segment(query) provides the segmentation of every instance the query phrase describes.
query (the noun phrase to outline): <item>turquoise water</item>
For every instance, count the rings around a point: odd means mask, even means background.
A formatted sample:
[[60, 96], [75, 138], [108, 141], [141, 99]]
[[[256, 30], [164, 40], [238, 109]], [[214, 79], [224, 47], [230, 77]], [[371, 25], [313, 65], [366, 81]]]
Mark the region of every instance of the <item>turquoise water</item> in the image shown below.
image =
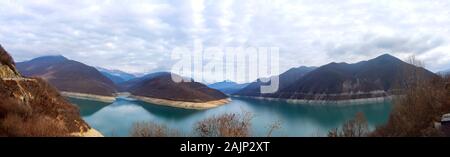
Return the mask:
[[217, 108], [201, 111], [181, 109], [155, 105], [137, 101], [133, 101], [125, 99], [119, 99], [111, 104], [92, 101], [69, 98], [71, 102], [79, 106], [82, 117], [90, 125], [98, 130], [106, 136], [128, 136], [133, 123], [145, 121], [150, 121], [166, 125], [181, 132], [187, 136], [192, 135], [193, 126], [199, 121], [212, 116], [227, 113], [242, 113], [243, 111], [252, 113], [253, 117], [252, 122], [252, 135], [264, 137], [268, 135], [269, 126], [275, 122], [281, 122], [281, 128], [274, 132], [273, 136], [303, 137], [314, 136], [325, 136], [329, 130], [340, 126], [346, 121], [353, 118], [357, 112], [364, 112], [370, 128], [383, 124], [387, 121], [392, 106], [389, 102], [373, 104], [337, 106], [335, 105], [307, 105], [291, 104], [280, 102], [269, 101], [240, 98], [233, 98], [232, 103]]

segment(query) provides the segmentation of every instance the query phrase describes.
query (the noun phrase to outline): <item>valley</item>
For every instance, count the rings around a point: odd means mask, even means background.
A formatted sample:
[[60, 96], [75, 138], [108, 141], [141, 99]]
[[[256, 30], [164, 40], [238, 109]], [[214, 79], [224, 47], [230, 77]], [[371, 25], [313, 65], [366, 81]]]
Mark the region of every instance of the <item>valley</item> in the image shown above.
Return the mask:
[[[393, 106], [394, 100], [411, 84], [410, 79], [431, 80], [439, 78], [439, 76], [423, 68], [412, 65], [390, 55], [383, 55], [373, 59], [350, 64], [346, 63], [332, 63], [318, 67], [307, 67], [303, 66], [291, 69], [279, 75], [279, 90], [274, 93], [263, 93], [259, 90], [266, 84], [259, 79], [253, 82], [240, 84], [229, 81], [225, 81], [207, 85], [192, 79], [186, 82], [175, 82], [173, 78], [182, 78], [182, 76], [168, 72], [160, 72], [152, 73], [138, 77], [121, 71], [96, 68], [67, 58], [63, 56], [45, 56], [23, 62], [17, 63], [17, 70], [14, 62], [3, 62], [1, 68], [2, 83], [8, 86], [15, 84], [18, 93], [14, 94], [14, 98], [27, 105], [36, 98], [40, 101], [51, 99], [52, 103], [61, 104], [63, 108], [71, 108], [66, 111], [56, 108], [56, 112], [70, 112], [69, 117], [77, 120], [64, 120], [70, 131], [56, 136], [116, 136], [125, 137], [130, 136], [130, 130], [137, 122], [148, 121], [159, 123], [176, 130], [182, 136], [198, 136], [192, 127], [203, 121], [215, 116], [240, 113], [251, 113], [252, 117], [248, 135], [259, 137], [270, 136], [293, 137], [328, 136], [329, 131], [339, 127], [347, 122], [357, 113], [362, 113], [367, 117], [368, 129], [372, 131], [388, 122]], [[33, 96], [39, 93], [29, 93], [27, 87], [36, 85], [48, 87], [36, 90], [49, 90], [50, 96]], [[267, 129], [276, 124], [278, 129], [274, 132]], [[62, 114], [58, 113], [55, 118], [60, 121]], [[12, 112], [5, 109], [4, 113]], [[50, 111], [51, 117], [55, 114]]]

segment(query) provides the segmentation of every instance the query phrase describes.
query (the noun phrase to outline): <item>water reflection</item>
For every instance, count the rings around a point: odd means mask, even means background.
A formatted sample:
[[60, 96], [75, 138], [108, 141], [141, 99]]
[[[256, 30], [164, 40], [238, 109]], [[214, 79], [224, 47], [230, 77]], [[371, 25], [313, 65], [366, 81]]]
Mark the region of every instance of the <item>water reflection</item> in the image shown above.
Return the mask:
[[80, 111], [80, 115], [83, 117], [91, 115], [97, 112], [103, 108], [111, 104], [109, 103], [99, 102], [95, 101], [85, 100], [72, 98], [68, 98], [66, 99], [75, 104], [79, 107]]
[[155, 105], [137, 101], [132, 101], [125, 99], [119, 99], [112, 104], [108, 105], [99, 102], [73, 99], [69, 99], [80, 107], [83, 118], [92, 126], [100, 131], [107, 136], [127, 136], [133, 123], [143, 121], [152, 121], [166, 125], [172, 128], [177, 129], [187, 135], [192, 135], [193, 126], [199, 121], [212, 116], [227, 113], [241, 113], [242, 111], [251, 112], [254, 117], [252, 121], [252, 132], [254, 136], [265, 136], [271, 123], [278, 121], [282, 122], [282, 128], [276, 131], [273, 135], [278, 136], [302, 136], [325, 135], [330, 129], [338, 127], [348, 120], [354, 117], [357, 112], [364, 112], [371, 128], [386, 122], [392, 105], [388, 102], [384, 103], [361, 105], [340, 106], [328, 105], [306, 105], [290, 104], [282, 102], [277, 102], [237, 98], [233, 98], [233, 102], [227, 105], [212, 109], [202, 111], [181, 109]]

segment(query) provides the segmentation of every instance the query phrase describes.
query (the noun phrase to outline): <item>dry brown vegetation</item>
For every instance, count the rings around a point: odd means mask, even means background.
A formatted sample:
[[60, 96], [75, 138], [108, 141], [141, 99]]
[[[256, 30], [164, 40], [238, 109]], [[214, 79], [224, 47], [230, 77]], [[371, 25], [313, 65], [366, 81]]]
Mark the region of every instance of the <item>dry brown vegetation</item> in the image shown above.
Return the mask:
[[[2, 76], [8, 78], [0, 78], [0, 136], [19, 137], [26, 137], [30, 136], [35, 137], [44, 137], [67, 136], [73, 133], [86, 131], [91, 128], [81, 119], [78, 109], [66, 101], [59, 93], [59, 92], [42, 79], [35, 78], [31, 79], [21, 77], [15, 68], [13, 58], [0, 46], [0, 65], [6, 65], [9, 67], [7, 68], [0, 69], [2, 73], [13, 71], [15, 74]], [[10, 76], [15, 79], [9, 78]]]
[[360, 112], [356, 114], [355, 118], [350, 120], [343, 124], [341, 128], [336, 128], [330, 131], [329, 130], [328, 137], [364, 137], [368, 136], [369, 132], [368, 124], [366, 119], [363, 113], [361, 112]]
[[176, 130], [169, 129], [166, 125], [159, 124], [152, 122], [140, 122], [133, 124], [130, 134], [131, 137], [176, 137], [180, 135], [178, 131]]
[[252, 115], [247, 112], [242, 114], [225, 114], [218, 116], [211, 117], [201, 121], [196, 124], [195, 131], [200, 137], [250, 137], [250, 131]]
[[440, 122], [442, 114], [450, 113], [450, 80], [449, 76], [444, 78], [437, 78], [427, 81], [421, 81], [405, 91], [405, 95], [396, 99], [394, 102], [395, 106], [386, 125], [377, 128], [376, 131], [371, 134], [371, 136], [396, 137], [416, 137], [439, 136], [445, 135], [438, 129], [434, 127], [434, 122]]
[[42, 80], [36, 78], [35, 81], [0, 81], [0, 136], [11, 136], [15, 137], [32, 136], [51, 136], [67, 136], [71, 133], [83, 131], [87, 131], [90, 127], [82, 120], [79, 114], [78, 108], [68, 103], [63, 97], [59, 95], [58, 91]]
[[[200, 121], [196, 123], [193, 130], [194, 130], [193, 136], [200, 137], [250, 137], [251, 135], [250, 131], [252, 116], [252, 114], [248, 112], [246, 112], [239, 114], [233, 114], [229, 113], [211, 117]], [[140, 122], [134, 124], [131, 130], [130, 136], [135, 137], [172, 137], [180, 135], [178, 131], [171, 129], [164, 125], [158, 124], [151, 122]], [[276, 130], [282, 127], [278, 121], [269, 127], [269, 137]]]

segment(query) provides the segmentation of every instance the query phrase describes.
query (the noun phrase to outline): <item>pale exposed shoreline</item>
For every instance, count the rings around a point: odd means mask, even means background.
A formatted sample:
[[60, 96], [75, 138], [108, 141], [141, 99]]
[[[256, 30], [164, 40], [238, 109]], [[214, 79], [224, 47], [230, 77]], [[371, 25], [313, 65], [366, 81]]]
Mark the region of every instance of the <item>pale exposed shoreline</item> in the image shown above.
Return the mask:
[[113, 103], [116, 99], [116, 97], [110, 96], [103, 96], [91, 94], [79, 93], [71, 92], [67, 92], [61, 91], [60, 93], [64, 96], [69, 97], [81, 99], [97, 101], [108, 103]]
[[243, 96], [233, 95], [233, 97], [242, 98], [247, 98], [260, 100], [273, 101], [279, 101], [286, 102], [290, 104], [294, 104], [313, 105], [340, 105], [344, 106], [349, 105], [360, 105], [374, 103], [380, 103], [393, 100], [395, 96], [378, 97], [370, 98], [355, 99], [341, 100], [316, 100], [296, 99], [287, 99], [277, 98], [263, 97], [259, 97]]
[[218, 107], [227, 104], [231, 102], [231, 99], [227, 98], [228, 99], [223, 99], [212, 101], [199, 103], [195, 102], [176, 101], [163, 99], [152, 98], [148, 97], [136, 96], [133, 95], [129, 97], [131, 97], [138, 100], [153, 104], [165, 106], [180, 108], [186, 109], [203, 110]]

